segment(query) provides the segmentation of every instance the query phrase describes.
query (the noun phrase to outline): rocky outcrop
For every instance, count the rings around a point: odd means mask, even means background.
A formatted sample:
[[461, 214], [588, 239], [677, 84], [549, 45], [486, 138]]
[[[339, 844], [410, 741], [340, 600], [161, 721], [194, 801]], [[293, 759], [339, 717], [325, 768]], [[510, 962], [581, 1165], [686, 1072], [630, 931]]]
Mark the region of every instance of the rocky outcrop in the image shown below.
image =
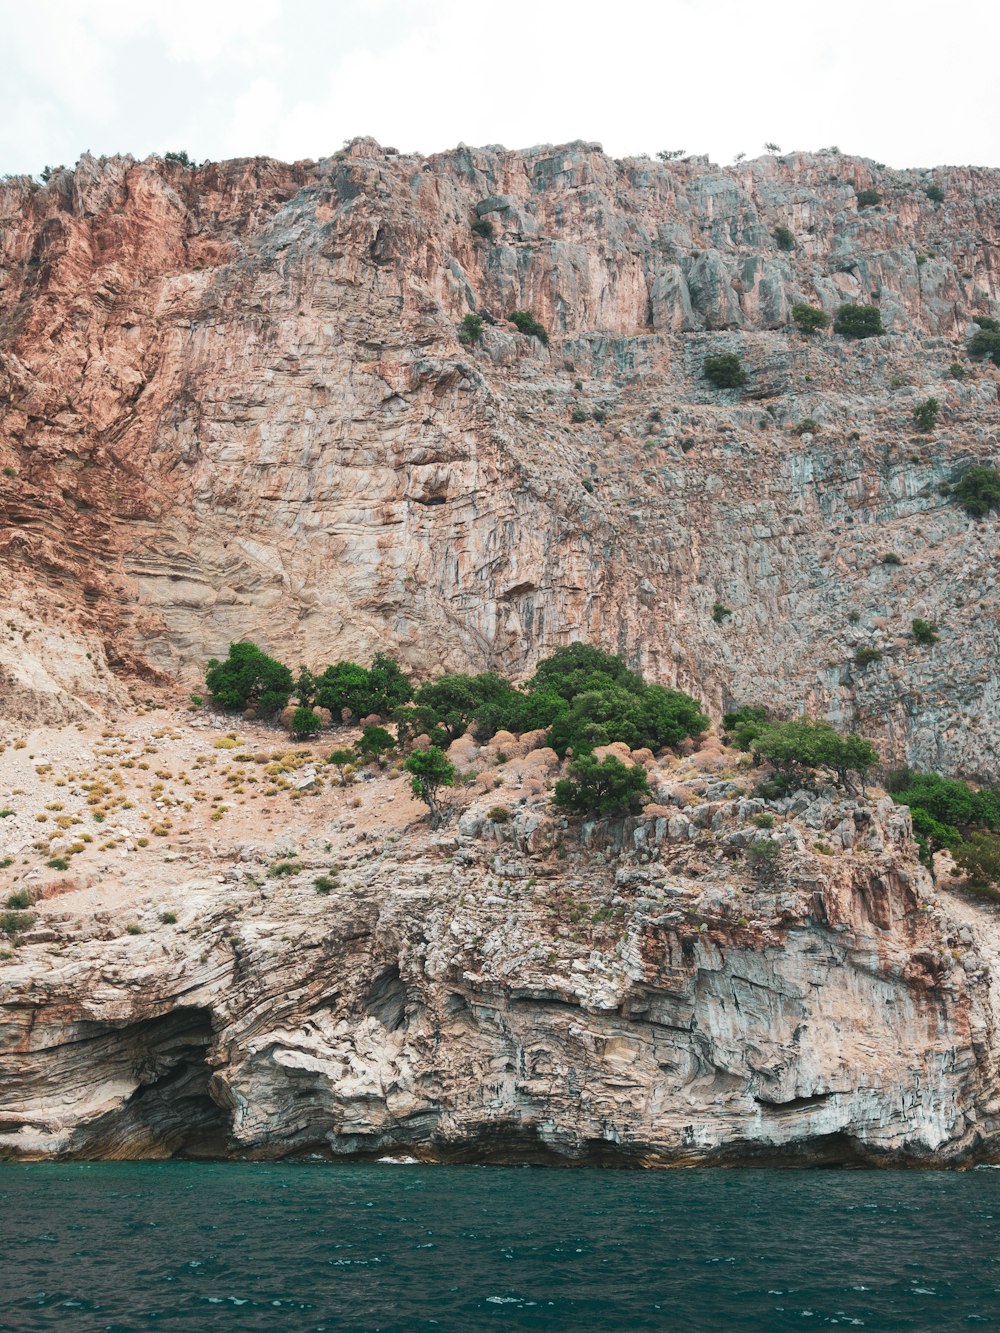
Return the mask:
[[[35, 607], [35, 627], [14, 625], [0, 652], [19, 677], [16, 709], [68, 717], [116, 689], [103, 664], [123, 680], [199, 680], [205, 660], [242, 635], [311, 664], [391, 646], [418, 671], [463, 664], [522, 672], [566, 637], [587, 637], [620, 650], [654, 677], [695, 691], [716, 711], [735, 699], [809, 709], [884, 737], [887, 756], [974, 775], [1000, 773], [993, 522], [972, 523], [941, 490], [970, 462], [996, 459], [997, 372], [987, 364], [949, 379], [975, 314], [997, 313], [1000, 283], [996, 172], [967, 168], [901, 172], [833, 153], [767, 158], [723, 170], [704, 161], [613, 160], [585, 142], [518, 152], [463, 148], [429, 158], [405, 157], [361, 139], [327, 160], [286, 165], [259, 158], [188, 169], [156, 159], [85, 158], [41, 187], [27, 180], [0, 181], [0, 476], [2, 591]], [[889, 334], [861, 343], [794, 332], [788, 310], [803, 298], [832, 312], [840, 301], [876, 301]], [[700, 373], [706, 354], [736, 350], [751, 374], [744, 394], [712, 390]], [[39, 638], [62, 634], [88, 666], [88, 680], [52, 667]], [[530, 307], [550, 332], [549, 346], [518, 334], [504, 317]], [[915, 432], [912, 407], [932, 393], [943, 406], [939, 428], [927, 436]], [[482, 343], [461, 347], [456, 327], [471, 309], [487, 320]], [[921, 649], [908, 635], [914, 615], [940, 624], [941, 644]], [[852, 663], [855, 648], [872, 644], [884, 657], [863, 671]], [[876, 189], [883, 202], [859, 208], [862, 189]], [[790, 228], [794, 249], [779, 248], [776, 228]], [[471, 231], [475, 219], [492, 224], [492, 238]]]
[[[995, 939], [955, 916], [913, 858], [908, 813], [891, 803], [803, 793], [767, 805], [728, 778], [651, 766], [661, 804], [628, 821], [577, 826], [553, 816], [546, 796], [531, 786], [548, 753], [536, 749], [504, 765], [505, 789], [484, 769], [443, 832], [339, 821], [274, 845], [186, 846], [180, 863], [132, 869], [132, 900], [108, 911], [72, 891], [43, 899], [16, 952], [0, 964], [0, 1157], [361, 1156], [407, 1153], [425, 1160], [550, 1161], [659, 1165], [756, 1160], [808, 1164], [969, 1162], [997, 1157], [997, 1014], [989, 991]], [[777, 865], [756, 870], [745, 849], [764, 839], [777, 849]], [[365, 803], [383, 811], [391, 783], [385, 776], [367, 784]]]

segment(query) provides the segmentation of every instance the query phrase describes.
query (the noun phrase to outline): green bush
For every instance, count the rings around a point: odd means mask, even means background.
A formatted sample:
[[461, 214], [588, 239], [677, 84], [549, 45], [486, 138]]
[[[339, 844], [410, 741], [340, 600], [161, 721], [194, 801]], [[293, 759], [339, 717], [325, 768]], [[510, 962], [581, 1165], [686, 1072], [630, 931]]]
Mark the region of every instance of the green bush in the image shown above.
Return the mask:
[[381, 763], [383, 754], [393, 749], [395, 744], [394, 738], [386, 729], [380, 726], [372, 725], [365, 728], [356, 744], [356, 749], [359, 755], [367, 759], [373, 759]]
[[901, 566], [903, 562], [900, 556], [894, 552], [886, 552], [881, 559], [881, 564], [888, 566]]
[[732, 617], [733, 613], [731, 609], [719, 602], [715, 602], [713, 608], [712, 616], [713, 620], [716, 624], [721, 624], [727, 619]]
[[911, 622], [911, 631], [915, 640], [922, 645], [929, 646], [937, 642], [940, 636], [935, 625], [921, 618], [914, 618]]
[[325, 896], [338, 887], [337, 878], [325, 875], [319, 875], [314, 880], [314, 886], [317, 894]]
[[988, 465], [978, 465], [969, 468], [962, 476], [952, 490], [951, 494], [955, 497], [966, 513], [975, 518], [983, 518], [991, 509], [1000, 508], [1000, 472]]
[[570, 776], [557, 782], [554, 789], [553, 802], [557, 807], [574, 813], [599, 817], [616, 817], [639, 813], [649, 796], [648, 776], [640, 765], [629, 766], [609, 754], [600, 763], [591, 755], [582, 755], [570, 764]]
[[925, 189], [926, 196], [932, 203], [940, 203], [944, 201], [945, 197], [945, 192], [941, 187], [936, 184], [932, 184]]
[[403, 767], [411, 776], [410, 786], [413, 793], [427, 805], [435, 829], [441, 819], [439, 793], [442, 787], [450, 787], [454, 784], [456, 773], [455, 767], [438, 747], [432, 746], [426, 750], [416, 750], [407, 757]]
[[32, 906], [32, 899], [30, 894], [25, 890], [21, 890], [13, 893], [7, 898], [6, 907], [13, 909], [24, 909]]
[[464, 345], [471, 345], [482, 340], [484, 332], [484, 324], [481, 317], [473, 313], [467, 313], [464, 317], [459, 329], [457, 337], [459, 342]]
[[15, 936], [31, 928], [36, 919], [35, 915], [27, 912], [13, 911], [0, 913], [0, 933], [10, 936]]
[[571, 421], [575, 424], [579, 424], [585, 422], [590, 419], [590, 414], [584, 409], [580, 407], [574, 407], [571, 413]]
[[806, 418], [798, 423], [794, 429], [794, 433], [800, 436], [807, 433], [814, 434], [818, 432], [820, 428], [817, 422], [811, 418]]
[[315, 734], [321, 730], [322, 724], [320, 717], [311, 708], [300, 706], [293, 713], [290, 723], [290, 729], [293, 735], [299, 738]]
[[774, 840], [758, 838], [747, 848], [747, 862], [754, 880], [762, 887], [769, 887], [775, 883], [778, 876], [780, 861], [780, 845]]
[[301, 864], [293, 860], [285, 859], [273, 863], [268, 872], [270, 877], [279, 878], [285, 878], [296, 875], [301, 872], [302, 868]]
[[794, 233], [786, 226], [780, 225], [775, 228], [773, 235], [776, 243], [779, 249], [786, 252], [794, 251], [796, 243]]
[[919, 430], [926, 433], [932, 431], [937, 422], [940, 411], [940, 405], [937, 399], [932, 396], [912, 409], [914, 422]]
[[726, 713], [723, 718], [723, 728], [729, 742], [745, 752], [750, 749], [755, 738], [769, 725], [767, 709], [761, 706], [752, 706], [746, 705]]
[[885, 330], [882, 324], [880, 312], [877, 306], [846, 303], [839, 307], [834, 325], [834, 331], [842, 336], [854, 339], [861, 339], [884, 334]]
[[326, 668], [316, 681], [315, 701], [317, 705], [329, 709], [336, 720], [345, 708], [358, 717], [373, 715], [388, 717], [412, 697], [412, 685], [394, 659], [382, 653], [376, 653], [371, 668], [367, 669], [351, 661], [341, 661]]
[[949, 376], [954, 379], [959, 380], [963, 380], [966, 374], [966, 369], [962, 363], [958, 362], [952, 362], [949, 368]]
[[807, 303], [795, 303], [791, 310], [792, 319], [803, 332], [811, 334], [826, 328], [830, 322], [829, 316], [820, 309]]
[[164, 154], [164, 163], [179, 165], [187, 168], [192, 168], [196, 165], [185, 150], [179, 151], [169, 151]]
[[967, 351], [970, 357], [977, 360], [990, 359], [995, 365], [1000, 366], [1000, 332], [987, 328], [981, 327], [973, 336], [967, 345]]
[[856, 197], [858, 208], [861, 209], [877, 205], [882, 202], [882, 196], [876, 191], [872, 189], [866, 189], [856, 193]]
[[703, 366], [704, 375], [715, 388], [737, 388], [747, 384], [748, 377], [737, 354], [732, 353], [724, 353], [706, 357]]
[[342, 788], [347, 787], [348, 771], [354, 764], [356, 757], [353, 750], [341, 747], [332, 751], [328, 759], [328, 763], [336, 767]]
[[293, 688], [293, 681], [290, 669], [263, 652], [252, 642], [230, 643], [228, 656], [225, 661], [210, 660], [206, 674], [206, 683], [218, 706], [228, 710], [244, 710], [251, 707], [263, 716], [270, 716], [282, 710], [287, 704]]
[[992, 317], [986, 316], [975, 316], [972, 321], [982, 330], [987, 332], [1000, 333], [1000, 321]]
[[878, 753], [870, 742], [861, 737], [840, 735], [828, 721], [803, 719], [768, 724], [753, 740], [751, 748], [758, 759], [767, 759], [780, 771], [791, 777], [821, 768], [832, 770], [845, 787], [852, 788], [850, 773], [857, 773], [863, 784], [867, 771], [879, 762]]
[[993, 834], [974, 832], [952, 848], [952, 854], [958, 866], [966, 875], [968, 887], [978, 893], [986, 894], [994, 898], [1000, 896], [1000, 838]]
[[853, 659], [856, 665], [863, 668], [882, 660], [883, 655], [880, 650], [870, 647], [862, 647], [855, 652]]
[[531, 311], [515, 310], [509, 316], [510, 321], [515, 324], [519, 331], [525, 335], [537, 337], [544, 345], [548, 346], [549, 338], [547, 330], [535, 317]]
[[471, 222], [471, 231], [476, 235], [487, 240], [492, 239], [494, 232], [494, 226], [491, 220], [487, 217], [477, 218]]
[[487, 819], [493, 823], [505, 823], [510, 821], [511, 817], [511, 811], [506, 807], [497, 805], [490, 808], [487, 814]]

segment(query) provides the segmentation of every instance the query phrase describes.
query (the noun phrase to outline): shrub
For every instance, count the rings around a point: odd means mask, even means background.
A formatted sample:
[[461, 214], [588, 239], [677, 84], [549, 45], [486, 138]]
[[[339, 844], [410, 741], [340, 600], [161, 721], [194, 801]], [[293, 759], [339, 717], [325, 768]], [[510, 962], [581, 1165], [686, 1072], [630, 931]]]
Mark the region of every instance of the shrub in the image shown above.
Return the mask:
[[864, 647], [859, 649], [855, 652], [853, 660], [856, 665], [862, 668], [882, 660], [883, 655], [881, 651], [872, 647]]
[[769, 813], [760, 813], [752, 816], [751, 822], [758, 828], [763, 829], [770, 829], [774, 827], [775, 819], [773, 815]]
[[491, 220], [487, 217], [477, 218], [471, 222], [471, 231], [476, 235], [487, 240], [492, 239], [494, 232], [494, 226]]
[[585, 422], [589, 419], [589, 414], [585, 409], [578, 407], [574, 407], [571, 413], [571, 421], [575, 424], [579, 424]]
[[369, 715], [389, 716], [412, 697], [412, 685], [394, 659], [382, 653], [376, 653], [371, 667], [367, 669], [354, 662], [342, 661], [327, 667], [316, 681], [316, 705], [329, 709], [336, 719], [345, 708], [358, 717]]
[[968, 887], [976, 892], [997, 896], [1000, 882], [1000, 839], [994, 834], [975, 832], [952, 848], [952, 854], [957, 864], [966, 876]]
[[866, 772], [879, 761], [878, 751], [863, 737], [839, 735], [830, 723], [822, 720], [797, 719], [788, 722], [768, 724], [752, 741], [752, 750], [758, 758], [767, 759], [788, 776], [796, 776], [801, 770], [831, 769], [846, 788], [851, 789], [850, 773], [857, 773], [863, 785]]
[[290, 670], [280, 662], [264, 653], [252, 642], [230, 643], [228, 657], [221, 663], [214, 659], [210, 660], [206, 674], [206, 684], [219, 706], [229, 710], [242, 710], [252, 707], [263, 716], [274, 715], [286, 706], [292, 691], [293, 682]]
[[747, 863], [754, 880], [763, 887], [771, 886], [777, 879], [780, 859], [780, 844], [769, 839], [757, 839], [747, 848]]
[[300, 706], [293, 713], [290, 723], [290, 730], [294, 736], [303, 737], [314, 734], [320, 731], [322, 725], [320, 717], [311, 708]]
[[885, 334], [878, 306], [845, 303], [839, 307], [834, 325], [834, 331], [842, 336], [854, 339], [861, 339]]
[[30, 907], [32, 903], [31, 895], [25, 890], [21, 890], [13, 893], [8, 897], [6, 907], [13, 909], [22, 909]]
[[292, 876], [301, 872], [302, 868], [301, 864], [291, 860], [285, 859], [273, 863], [268, 872], [270, 877], [281, 878]]
[[411, 791], [427, 805], [433, 826], [437, 827], [441, 814], [439, 800], [440, 788], [454, 785], [456, 771], [455, 767], [438, 747], [432, 745], [427, 751], [417, 750], [410, 754], [404, 764], [404, 768], [411, 776]]
[[1000, 507], [1000, 472], [988, 465], [978, 465], [968, 469], [953, 488], [952, 494], [959, 502], [967, 514], [975, 518], [983, 518], [991, 509]]
[[922, 645], [929, 646], [937, 642], [940, 636], [935, 625], [921, 618], [914, 618], [911, 622], [911, 631], [915, 640]]
[[391, 734], [384, 727], [372, 725], [365, 728], [356, 744], [356, 748], [360, 756], [374, 759], [381, 764], [383, 754], [393, 749], [395, 743]]
[[629, 766], [609, 754], [600, 763], [591, 755], [582, 755], [570, 765], [570, 776], [557, 782], [554, 790], [553, 801], [556, 806], [574, 813], [605, 817], [615, 817], [635, 813], [641, 810], [649, 793], [648, 776], [640, 765]]
[[861, 209], [877, 205], [882, 202], [882, 196], [876, 191], [872, 189], [866, 189], [857, 193], [856, 197], [858, 208]]
[[164, 162], [170, 164], [174, 164], [182, 166], [186, 168], [192, 168], [196, 165], [185, 150], [178, 151], [169, 151], [164, 154]]
[[901, 566], [903, 562], [900, 556], [893, 552], [886, 552], [881, 559], [881, 564], [888, 566]]
[[47, 860], [47, 865], [52, 868], [61, 871], [67, 870], [69, 866], [69, 862], [67, 858], [60, 856], [56, 856]]
[[571, 748], [577, 757], [599, 746], [619, 741], [634, 749], [645, 746], [655, 750], [678, 742], [687, 736], [699, 734], [709, 723], [696, 701], [686, 694], [659, 686], [646, 686], [639, 677], [639, 687], [633, 690], [615, 682], [579, 693], [573, 699], [565, 716], [554, 723], [548, 733], [549, 744], [562, 756]]
[[975, 316], [972, 321], [982, 330], [995, 333], [1000, 333], [1000, 321], [994, 318], [986, 316]]
[[929, 398], [916, 406], [913, 410], [914, 423], [921, 432], [928, 432], [932, 431], [937, 422], [940, 410], [940, 406], [937, 399], [933, 397]]
[[162, 924], [169, 925], [176, 924], [178, 919], [176, 914], [171, 911], [166, 911], [161, 913], [159, 919]]
[[963, 842], [963, 831], [968, 838], [969, 830], [994, 829], [1000, 826], [1000, 791], [995, 788], [974, 789], [964, 782], [904, 768], [892, 771], [886, 779], [886, 786], [895, 801], [910, 808], [915, 836], [923, 862], [931, 867], [933, 854], [946, 847], [954, 848]]
[[487, 819], [493, 823], [505, 823], [510, 821], [511, 817], [511, 811], [506, 807], [497, 805], [490, 808], [487, 814]]
[[956, 362], [952, 362], [949, 368], [949, 376], [954, 379], [959, 380], [963, 380], [966, 374], [966, 369], [962, 363]]
[[829, 316], [820, 309], [807, 303], [797, 303], [792, 306], [791, 312], [793, 320], [802, 331], [808, 334], [814, 333], [827, 327], [830, 323]]
[[547, 330], [535, 317], [531, 311], [515, 310], [509, 316], [510, 321], [515, 324], [519, 331], [525, 335], [537, 337], [544, 345], [548, 346], [549, 336]]
[[806, 418], [798, 423], [794, 429], [794, 433], [800, 436], [807, 433], [814, 434], [820, 430], [818, 424], [813, 418]]
[[5, 465], [3, 468], [3, 474], [5, 477], [12, 478], [17, 476], [16, 469], [10, 465]]
[[507, 729], [516, 719], [518, 693], [508, 681], [493, 673], [482, 673], [474, 677], [464, 674], [446, 675], [420, 686], [414, 697], [416, 704], [429, 711], [426, 720], [444, 727], [449, 742], [464, 734], [474, 722], [478, 723], [477, 732], [484, 740], [500, 729]]
[[1000, 332], [988, 328], [980, 327], [967, 344], [967, 353], [974, 359], [990, 359], [995, 365], [1000, 366]]
[[925, 189], [926, 197], [932, 202], [938, 204], [944, 201], [945, 197], [945, 192], [938, 184], [932, 184]]
[[355, 759], [355, 754], [351, 749], [339, 748], [331, 752], [328, 762], [337, 768], [341, 786], [346, 787], [348, 783], [348, 778]]
[[713, 608], [712, 617], [714, 622], [720, 624], [725, 620], [732, 617], [732, 610], [719, 602], [715, 602]]
[[788, 252], [795, 249], [795, 235], [787, 226], [781, 225], [776, 227], [773, 234], [776, 244], [780, 250]]
[[751, 748], [753, 740], [768, 726], [768, 711], [762, 706], [743, 706], [725, 714], [723, 718], [723, 728], [730, 742], [743, 751], [747, 751]]
[[738, 356], [733, 353], [725, 353], [706, 357], [703, 366], [704, 375], [715, 388], [737, 388], [746, 384], [748, 378]]
[[13, 936], [29, 929], [34, 923], [36, 919], [35, 915], [29, 912], [9, 911], [0, 913], [0, 932], [9, 936]]
[[458, 341], [464, 345], [471, 345], [482, 340], [484, 329], [484, 324], [481, 317], [473, 313], [467, 313], [464, 317], [458, 331]]
[[328, 894], [337, 887], [337, 878], [325, 875], [319, 875], [314, 880], [314, 886], [317, 893], [324, 896]]

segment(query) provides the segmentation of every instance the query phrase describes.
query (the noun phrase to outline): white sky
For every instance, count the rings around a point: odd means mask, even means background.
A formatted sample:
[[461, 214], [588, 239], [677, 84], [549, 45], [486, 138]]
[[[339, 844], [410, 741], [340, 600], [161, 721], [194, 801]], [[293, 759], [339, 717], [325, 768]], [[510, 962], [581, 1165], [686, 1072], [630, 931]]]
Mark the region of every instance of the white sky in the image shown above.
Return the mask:
[[755, 157], [770, 140], [786, 151], [836, 146], [898, 167], [969, 163], [1000, 167], [1000, 97], [993, 71], [1000, 46], [1000, 6], [993, 0], [954, 0], [948, 5], [875, 0], [820, 4], [806, 0], [616, 0], [249, 0], [0, 0], [0, 176], [74, 162], [81, 152], [145, 154], [183, 148], [197, 159], [266, 154], [289, 160], [327, 156], [356, 134], [368, 134], [403, 151], [438, 152], [462, 142], [520, 147], [579, 138], [599, 140], [615, 156], [673, 148], [727, 162], [739, 151]]

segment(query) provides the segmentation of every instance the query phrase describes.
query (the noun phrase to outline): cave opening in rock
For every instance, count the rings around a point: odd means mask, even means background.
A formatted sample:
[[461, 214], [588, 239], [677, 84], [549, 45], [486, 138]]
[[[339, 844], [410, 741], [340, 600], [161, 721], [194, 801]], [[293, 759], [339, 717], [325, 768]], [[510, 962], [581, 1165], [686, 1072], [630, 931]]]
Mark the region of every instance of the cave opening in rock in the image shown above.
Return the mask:
[[82, 1127], [73, 1151], [74, 1156], [110, 1158], [218, 1158], [226, 1155], [229, 1136], [229, 1114], [209, 1094], [213, 1070], [207, 1058], [213, 1035], [211, 1010], [190, 1005], [150, 1019], [122, 1025], [88, 1024], [81, 1035], [102, 1049], [102, 1062], [111, 1061], [116, 1077], [125, 1077], [136, 1084], [134, 1091], [121, 1104]]

